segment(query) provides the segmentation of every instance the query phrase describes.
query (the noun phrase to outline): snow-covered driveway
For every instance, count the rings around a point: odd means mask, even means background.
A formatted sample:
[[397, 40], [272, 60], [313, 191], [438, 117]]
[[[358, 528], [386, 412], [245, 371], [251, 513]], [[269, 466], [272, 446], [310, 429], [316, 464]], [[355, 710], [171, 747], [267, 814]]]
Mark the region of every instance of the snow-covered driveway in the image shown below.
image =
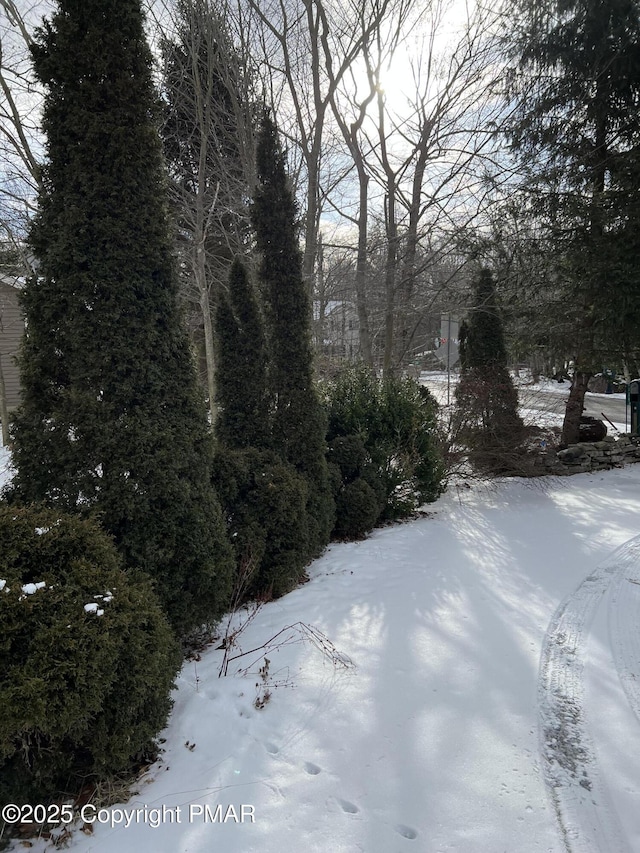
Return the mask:
[[[310, 567], [311, 581], [284, 598], [261, 608], [238, 639], [242, 651], [257, 648], [284, 627], [300, 623], [320, 630], [344, 657], [334, 662], [296, 626], [284, 635], [290, 642], [237, 659], [229, 670], [248, 667], [249, 673], [218, 678], [223, 651], [210, 650], [183, 668], [161, 762], [152, 767], [123, 811], [104, 812], [90, 834], [73, 832], [72, 849], [125, 853], [148, 849], [158, 853], [278, 853], [289, 850], [307, 853], [563, 853], [613, 853], [640, 850], [640, 725], [633, 712], [640, 637], [635, 555], [603, 565], [615, 549], [640, 533], [640, 465], [600, 474], [453, 489], [430, 508], [431, 516], [407, 524], [378, 530], [366, 542], [333, 546]], [[554, 698], [572, 652], [562, 645], [562, 613], [577, 614], [577, 663], [570, 687], [576, 721], [566, 738], [577, 737], [571, 766], [560, 767], [553, 736]], [[585, 594], [584, 579], [595, 574], [597, 590]], [[271, 695], [262, 710], [253, 706], [269, 689]], [[107, 820], [128, 820], [130, 826], [109, 827]]]

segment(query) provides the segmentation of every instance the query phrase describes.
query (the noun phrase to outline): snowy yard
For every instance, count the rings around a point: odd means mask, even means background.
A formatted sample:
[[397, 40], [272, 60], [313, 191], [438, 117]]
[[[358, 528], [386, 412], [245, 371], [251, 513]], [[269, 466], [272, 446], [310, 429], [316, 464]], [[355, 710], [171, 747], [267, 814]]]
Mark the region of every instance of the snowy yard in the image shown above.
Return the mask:
[[[520, 408], [519, 412], [526, 427], [537, 426], [545, 428], [562, 427], [564, 417], [565, 403], [569, 396], [570, 382], [543, 379], [533, 384], [530, 376], [523, 373], [520, 377], [511, 374], [518, 391]], [[613, 434], [617, 431], [624, 433], [628, 430], [628, 417], [625, 416], [626, 393], [606, 394], [599, 394], [588, 392], [585, 401], [587, 407], [585, 413], [602, 419], [605, 414], [600, 410], [609, 408], [608, 421], [609, 434]], [[419, 381], [428, 388], [442, 408], [445, 421], [450, 410], [448, 403], [453, 405], [455, 389], [460, 375], [453, 370], [449, 377], [445, 371], [423, 371]], [[614, 413], [610, 407], [613, 402], [618, 404]]]
[[[224, 652], [212, 648], [183, 667], [161, 760], [147, 771], [130, 802], [101, 813], [90, 834], [75, 830], [69, 844], [74, 851], [181, 853], [278, 853], [288, 850], [310, 853], [503, 853], [620, 853], [640, 850], [640, 741], [638, 675], [640, 671], [640, 548], [632, 542], [612, 561], [611, 553], [640, 533], [640, 467], [602, 473], [450, 490], [421, 520], [376, 531], [366, 542], [331, 546], [310, 568], [311, 581], [286, 597], [263, 607], [237, 639], [242, 651], [259, 650], [232, 663], [227, 677], [217, 677]], [[293, 627], [267, 652], [258, 648], [284, 627], [298, 623], [315, 627], [331, 641], [347, 666], [333, 662]], [[41, 839], [32, 850], [46, 849]]]

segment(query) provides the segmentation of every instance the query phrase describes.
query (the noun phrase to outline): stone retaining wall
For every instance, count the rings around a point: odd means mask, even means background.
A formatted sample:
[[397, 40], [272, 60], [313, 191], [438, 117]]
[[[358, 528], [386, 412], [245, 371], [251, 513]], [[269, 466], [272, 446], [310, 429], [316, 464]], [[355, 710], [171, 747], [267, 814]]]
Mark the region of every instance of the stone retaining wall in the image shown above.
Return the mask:
[[640, 462], [640, 436], [625, 434], [621, 434], [617, 436], [608, 436], [600, 441], [590, 443], [586, 442], [572, 445], [556, 453], [549, 452], [544, 459], [544, 464], [549, 473], [561, 475], [567, 475], [620, 467], [629, 463]]

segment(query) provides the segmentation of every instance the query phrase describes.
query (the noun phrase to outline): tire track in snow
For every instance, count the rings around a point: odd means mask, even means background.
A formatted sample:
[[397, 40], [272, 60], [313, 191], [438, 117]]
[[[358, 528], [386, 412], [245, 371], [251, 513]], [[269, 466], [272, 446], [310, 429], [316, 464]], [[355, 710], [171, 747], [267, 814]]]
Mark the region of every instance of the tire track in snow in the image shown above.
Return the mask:
[[[616, 551], [580, 584], [577, 589], [562, 602], [553, 617], [546, 633], [541, 656], [538, 690], [540, 749], [545, 781], [555, 810], [566, 850], [570, 853], [625, 853], [629, 850], [605, 786], [600, 778], [594, 749], [584, 714], [584, 654], [590, 626], [598, 606], [610, 586], [618, 591], [632, 572], [635, 579], [640, 558], [640, 537], [635, 537]], [[616, 665], [620, 673], [631, 673], [632, 649], [624, 647], [634, 621], [630, 605], [618, 610], [618, 605], [626, 598], [620, 591], [616, 600], [612, 600], [610, 615], [616, 627], [611, 629]], [[637, 701], [635, 708], [640, 713], [640, 688], [633, 678], [622, 678], [631, 702]]]
[[640, 720], [640, 535], [626, 543], [622, 548], [629, 558], [624, 561], [624, 570], [617, 572], [613, 580], [610, 604], [609, 624], [610, 640], [616, 668], [622, 685], [630, 705], [636, 717]]

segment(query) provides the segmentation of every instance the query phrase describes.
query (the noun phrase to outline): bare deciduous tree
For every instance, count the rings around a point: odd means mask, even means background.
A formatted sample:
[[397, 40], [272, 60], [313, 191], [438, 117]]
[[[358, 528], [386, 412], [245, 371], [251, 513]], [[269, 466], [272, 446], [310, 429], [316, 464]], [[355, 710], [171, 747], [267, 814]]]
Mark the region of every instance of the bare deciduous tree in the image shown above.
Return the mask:
[[163, 57], [163, 90], [166, 106], [163, 133], [176, 215], [187, 299], [196, 304], [203, 329], [208, 393], [212, 423], [215, 419], [215, 352], [211, 312], [220, 288], [226, 286], [229, 269], [234, 257], [246, 251], [248, 240], [248, 203], [255, 181], [254, 149], [255, 101], [245, 57], [238, 51], [228, 26], [224, 5], [214, 4], [207, 0], [177, 0], [172, 38], [165, 35], [160, 40]]
[[[484, 157], [491, 152], [492, 132], [490, 122], [492, 107], [489, 73], [493, 47], [492, 21], [486, 12], [476, 10], [473, 18], [466, 22], [454, 45], [445, 45], [440, 36], [443, 8], [435, 2], [421, 21], [423, 35], [416, 51], [407, 53], [407, 74], [412, 82], [406, 84], [404, 105], [400, 110], [388, 102], [383, 79], [376, 80], [377, 113], [375, 130], [370, 132], [367, 168], [384, 193], [383, 218], [386, 236], [384, 373], [392, 373], [405, 356], [411, 338], [410, 315], [416, 280], [426, 271], [417, 264], [418, 247], [425, 239], [432, 250], [421, 253], [432, 262], [438, 260], [444, 246], [477, 215], [480, 201], [478, 194]], [[381, 63], [375, 58], [370, 64], [380, 75]], [[380, 43], [375, 43], [377, 55], [389, 49]]]
[[40, 185], [40, 111], [42, 96], [32, 73], [29, 48], [31, 44], [31, 31], [47, 3], [18, 4], [12, 0], [0, 0], [0, 155], [3, 165], [0, 175], [0, 221], [4, 230], [9, 231], [14, 239], [24, 238], [28, 218], [35, 208], [35, 201]]
[[[261, 32], [260, 42], [263, 52], [262, 60], [270, 75], [274, 106], [278, 114], [279, 126], [287, 133], [298, 150], [304, 172], [304, 194], [305, 203], [303, 272], [309, 291], [313, 291], [318, 244], [318, 236], [325, 192], [322, 186], [323, 159], [330, 146], [329, 119], [336, 90], [357, 61], [361, 58], [364, 46], [383, 23], [394, 0], [350, 0], [344, 3], [333, 3], [326, 0], [248, 0]], [[285, 116], [287, 111], [291, 114], [288, 122]]]

